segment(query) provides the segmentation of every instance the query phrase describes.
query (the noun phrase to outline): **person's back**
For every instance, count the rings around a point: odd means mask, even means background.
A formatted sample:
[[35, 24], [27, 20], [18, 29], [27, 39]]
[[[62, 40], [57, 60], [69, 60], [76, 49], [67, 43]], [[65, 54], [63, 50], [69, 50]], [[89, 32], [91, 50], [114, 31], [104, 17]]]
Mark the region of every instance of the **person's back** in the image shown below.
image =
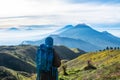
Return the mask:
[[37, 57], [37, 79], [35, 80], [58, 80], [58, 73], [57, 69], [61, 64], [60, 59], [58, 55], [53, 48], [53, 39], [50, 37], [48, 37], [47, 39], [46, 37], [45, 44], [43, 44], [39, 47], [41, 48], [38, 48], [37, 55], [36, 59]]

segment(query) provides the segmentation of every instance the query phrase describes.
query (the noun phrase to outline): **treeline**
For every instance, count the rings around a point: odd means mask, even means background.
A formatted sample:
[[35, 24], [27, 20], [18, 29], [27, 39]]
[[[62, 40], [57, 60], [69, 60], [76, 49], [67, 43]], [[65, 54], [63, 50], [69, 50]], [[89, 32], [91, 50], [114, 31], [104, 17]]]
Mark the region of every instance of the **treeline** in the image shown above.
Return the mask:
[[98, 51], [100, 51], [111, 50], [120, 50], [120, 47], [108, 47], [108, 45], [105, 49], [101, 50]]

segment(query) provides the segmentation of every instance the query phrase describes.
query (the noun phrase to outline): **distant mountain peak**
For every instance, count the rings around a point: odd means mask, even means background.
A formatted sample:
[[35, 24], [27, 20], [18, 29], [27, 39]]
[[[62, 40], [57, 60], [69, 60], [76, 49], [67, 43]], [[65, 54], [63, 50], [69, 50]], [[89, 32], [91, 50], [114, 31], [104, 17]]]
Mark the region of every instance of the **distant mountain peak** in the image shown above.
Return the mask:
[[69, 28], [73, 27], [73, 25], [72, 25], [68, 25], [64, 27]]
[[15, 27], [12, 27], [7, 30], [18, 31], [19, 29]]
[[113, 37], [117, 37], [112, 34], [106, 31], [101, 32], [105, 35], [106, 35]]
[[112, 34], [106, 31], [104, 31], [101, 33], [108, 35], [112, 35]]
[[87, 26], [89, 25], [82, 23], [84, 24], [78, 24], [74, 27], [77, 28], [90, 28], [90, 26]]
[[66, 25], [65, 27], [61, 28], [61, 30], [65, 29], [69, 29], [75, 27], [72, 25]]
[[105, 31], [104, 31], [101, 33], [110, 34], [109, 32]]
[[60, 29], [54, 32], [56, 33], [60, 33], [68, 30], [72, 28], [74, 28], [74, 26], [72, 25], [68, 25], [64, 27], [63, 27]]

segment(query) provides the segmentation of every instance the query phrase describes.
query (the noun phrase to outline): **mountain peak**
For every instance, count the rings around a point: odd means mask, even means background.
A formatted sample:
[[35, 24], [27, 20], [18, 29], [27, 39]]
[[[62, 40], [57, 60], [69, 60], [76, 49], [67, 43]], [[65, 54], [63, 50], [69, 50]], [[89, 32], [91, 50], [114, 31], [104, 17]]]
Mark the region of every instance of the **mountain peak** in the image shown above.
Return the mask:
[[66, 29], [73, 28], [75, 26], [71, 25], [67, 25], [61, 29]]
[[112, 34], [106, 31], [101, 32], [105, 35], [114, 36]]
[[12, 27], [7, 30], [14, 31], [18, 31], [19, 29], [15, 27]]
[[60, 33], [72, 28], [73, 28], [73, 25], [65, 25], [67, 26], [63, 27], [55, 32], [56, 33]]
[[83, 23], [84, 24], [78, 24], [74, 27], [77, 28], [91, 28], [89, 26]]
[[106, 31], [104, 31], [101, 33], [108, 35], [112, 35], [112, 34]]
[[110, 34], [108, 33], [110, 32], [104, 31], [101, 33]]

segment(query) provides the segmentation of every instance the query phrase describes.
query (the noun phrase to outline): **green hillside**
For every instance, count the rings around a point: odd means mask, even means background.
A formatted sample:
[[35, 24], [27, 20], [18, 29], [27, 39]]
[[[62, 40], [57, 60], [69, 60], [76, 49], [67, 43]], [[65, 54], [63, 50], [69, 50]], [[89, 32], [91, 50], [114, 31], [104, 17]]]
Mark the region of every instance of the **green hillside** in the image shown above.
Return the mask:
[[30, 74], [25, 72], [22, 72], [18, 71], [20, 72], [16, 71], [15, 71], [11, 69], [1, 66], [0, 67], [0, 80], [35, 80], [35, 75]]
[[81, 54], [87, 53], [85, 51], [81, 50], [78, 48], [71, 48], [72, 51], [78, 54], [80, 53]]
[[[75, 48], [70, 49], [64, 46], [55, 46], [55, 50], [60, 56], [64, 64], [63, 63], [59, 69], [59, 80], [119, 80], [120, 78], [120, 50], [107, 50], [96, 52], [92, 52], [84, 54], [85, 52], [79, 49]], [[35, 55], [37, 48], [36, 46], [31, 46], [27, 45], [29, 46], [0, 46], [0, 80], [35, 80], [36, 76], [35, 71], [36, 70], [35, 65]], [[68, 75], [64, 76], [63, 73], [62, 66], [66, 66], [65, 65], [67, 66], [67, 71]], [[95, 69], [91, 69], [91, 66], [97, 68]], [[88, 60], [90, 63], [90, 65], [88, 65]]]
[[35, 53], [33, 53], [37, 50], [33, 47], [31, 46], [0, 46], [0, 66], [4, 66], [4, 67], [12, 69], [18, 71], [24, 71], [30, 73], [35, 73], [36, 70], [35, 65]]
[[64, 46], [54, 46], [55, 51], [57, 52], [61, 59], [70, 60], [71, 60], [79, 56], [84, 53], [85, 53], [85, 51], [77, 49], [78, 48], [74, 48], [70, 49]]
[[[35, 80], [35, 79], [36, 73], [35, 75], [36, 69], [35, 59], [37, 48], [37, 46], [24, 45], [21, 45], [17, 46], [0, 46], [0, 80]], [[79, 56], [82, 53], [78, 53], [76, 54], [75, 52], [64, 46], [56, 46], [54, 47], [56, 52], [60, 55], [61, 59], [63, 59], [70, 60], [75, 58]], [[18, 79], [18, 75], [20, 76]]]
[[[93, 52], [85, 54], [84, 54], [73, 60], [69, 61], [65, 64], [63, 65], [67, 65], [67, 71], [68, 75], [67, 76], [63, 76], [63, 74], [61, 70], [60, 73], [60, 80], [120, 80], [120, 50], [107, 50], [98, 52]], [[85, 67], [89, 67], [88, 66], [87, 62], [89, 61], [91, 62], [90, 64], [95, 67], [98, 69], [91, 69], [85, 70]]]

